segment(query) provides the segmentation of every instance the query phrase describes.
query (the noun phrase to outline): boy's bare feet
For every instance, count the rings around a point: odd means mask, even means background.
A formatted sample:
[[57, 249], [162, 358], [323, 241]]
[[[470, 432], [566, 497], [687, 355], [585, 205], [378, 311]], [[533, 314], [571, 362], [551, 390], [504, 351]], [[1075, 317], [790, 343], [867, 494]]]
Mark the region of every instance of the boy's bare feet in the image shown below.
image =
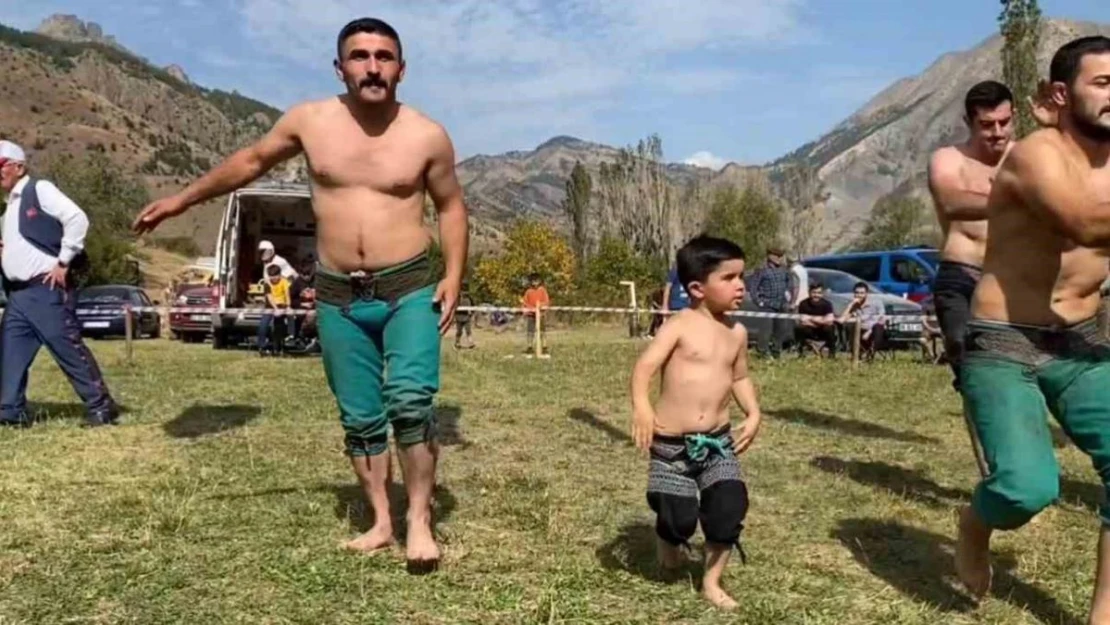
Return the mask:
[[658, 537], [656, 538], [657, 546], [657, 559], [660, 566], [666, 570], [673, 570], [679, 568], [682, 564], [683, 557], [684, 555], [680, 547], [671, 544]]
[[956, 549], [955, 566], [958, 576], [969, 592], [977, 598], [981, 598], [986, 595], [990, 588], [992, 573], [990, 562], [989, 545], [991, 530], [982, 524], [968, 505], [961, 509], [959, 525], [959, 535]]
[[440, 552], [432, 531], [430, 514], [420, 518], [412, 515], [408, 521], [408, 527], [406, 539], [406, 556], [409, 573], [420, 574], [432, 572], [439, 566]]
[[702, 593], [705, 598], [716, 607], [727, 610], [735, 610], [739, 604], [718, 585], [714, 583], [704, 583]]
[[374, 553], [390, 547], [394, 541], [391, 524], [387, 522], [379, 524], [376, 524], [368, 531], [343, 545], [346, 549], [368, 553]]

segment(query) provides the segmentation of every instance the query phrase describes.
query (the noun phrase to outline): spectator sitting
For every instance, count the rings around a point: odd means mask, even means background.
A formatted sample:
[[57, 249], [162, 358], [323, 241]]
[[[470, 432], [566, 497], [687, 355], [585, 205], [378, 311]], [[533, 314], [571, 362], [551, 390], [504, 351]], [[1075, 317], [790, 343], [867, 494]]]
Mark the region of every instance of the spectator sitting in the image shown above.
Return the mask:
[[804, 355], [804, 351], [808, 347], [814, 348], [818, 353], [822, 344], [827, 348], [829, 358], [835, 358], [837, 345], [837, 322], [831, 302], [824, 298], [824, 290], [822, 284], [814, 282], [808, 286], [809, 297], [798, 303], [797, 310], [799, 314], [808, 316], [799, 321], [795, 327], [795, 340], [798, 344], [800, 356]]
[[[525, 309], [524, 314], [526, 318], [528, 345], [525, 352], [532, 352], [536, 333], [536, 309], [550, 306], [550, 298], [538, 274], [532, 274], [529, 278], [530, 287], [525, 292], [521, 300], [521, 306]], [[547, 354], [547, 349], [545, 338], [545, 324], [541, 321], [540, 332], [541, 354]]]
[[852, 301], [841, 316], [840, 321], [844, 324], [854, 317], [861, 326], [861, 350], [865, 352], [868, 360], [873, 360], [876, 350], [883, 348], [885, 336], [885, 310], [883, 305], [878, 299], [871, 295], [868, 284], [862, 281], [854, 285], [853, 292], [854, 296]]
[[[261, 356], [278, 354], [284, 352], [284, 339], [288, 331], [288, 316], [284, 314], [291, 307], [290, 283], [282, 275], [280, 267], [275, 264], [267, 267], [267, 274], [264, 288], [267, 312], [263, 313], [259, 324], [257, 338], [259, 352]], [[275, 314], [283, 317], [280, 322], [274, 323]]]

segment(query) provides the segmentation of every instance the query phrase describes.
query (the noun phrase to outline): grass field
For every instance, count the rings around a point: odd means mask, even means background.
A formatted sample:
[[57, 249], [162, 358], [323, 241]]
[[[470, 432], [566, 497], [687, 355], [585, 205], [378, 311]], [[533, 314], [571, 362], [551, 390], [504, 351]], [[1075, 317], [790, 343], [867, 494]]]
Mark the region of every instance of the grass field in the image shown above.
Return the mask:
[[766, 417], [760, 436], [742, 461], [753, 501], [743, 539], [749, 562], [734, 557], [724, 582], [742, 608], [729, 616], [707, 607], [696, 594], [697, 565], [676, 582], [655, 573], [652, 520], [644, 498], [647, 467], [628, 442], [627, 376], [641, 344], [626, 340], [615, 329], [554, 334], [551, 360], [523, 360], [519, 336], [478, 334], [479, 349], [461, 352], [445, 347], [439, 413], [445, 434], [436, 510], [445, 559], [438, 572], [422, 578], [406, 574], [402, 549], [372, 557], [345, 553], [338, 545], [369, 524], [345, 456], [333, 403], [318, 359], [261, 360], [251, 354], [161, 341], [138, 342], [129, 367], [121, 342], [92, 342], [116, 397], [128, 410], [120, 427], [82, 430], [77, 398], [44, 351], [31, 376], [31, 398], [43, 422], [27, 431], [0, 431], [0, 623], [712, 623], [838, 624], [1084, 623], [1092, 581], [1100, 488], [1086, 458], [1060, 438], [1064, 498], [1024, 529], [995, 538], [995, 593], [976, 607], [956, 587], [951, 561], [957, 505], [967, 500], [977, 474], [947, 369], [903, 358], [849, 369], [847, 361], [756, 361], [754, 371]]

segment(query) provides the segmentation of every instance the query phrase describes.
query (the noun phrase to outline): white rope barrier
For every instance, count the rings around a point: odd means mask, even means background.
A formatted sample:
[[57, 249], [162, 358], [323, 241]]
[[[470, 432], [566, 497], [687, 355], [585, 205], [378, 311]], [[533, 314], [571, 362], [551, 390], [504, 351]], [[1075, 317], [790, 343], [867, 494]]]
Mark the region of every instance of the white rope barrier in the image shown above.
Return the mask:
[[[121, 315], [129, 311], [133, 313], [159, 312], [165, 314], [216, 314], [253, 315], [272, 314], [276, 316], [301, 316], [313, 313], [314, 309], [278, 309], [255, 307], [222, 308], [211, 306], [126, 306], [117, 308], [77, 308], [77, 316]], [[564, 312], [620, 314], [673, 315], [676, 311], [665, 311], [645, 308], [575, 306], [552, 306], [540, 308], [542, 313]], [[737, 317], [802, 320], [815, 317], [803, 314], [740, 310], [731, 312], [728, 316]], [[519, 314], [535, 311], [533, 308], [479, 305], [481, 306], [457, 306], [457, 312], [488, 313], [498, 312]], [[935, 315], [926, 315], [919, 313], [904, 313], [890, 312], [882, 316], [904, 320], [936, 320]]]

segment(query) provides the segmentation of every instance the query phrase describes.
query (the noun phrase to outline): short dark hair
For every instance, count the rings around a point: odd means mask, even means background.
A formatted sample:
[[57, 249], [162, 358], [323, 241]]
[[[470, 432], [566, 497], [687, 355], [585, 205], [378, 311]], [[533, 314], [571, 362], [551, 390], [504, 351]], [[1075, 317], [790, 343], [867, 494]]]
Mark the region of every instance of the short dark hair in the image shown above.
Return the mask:
[[823, 289], [824, 287], [822, 283], [818, 282], [812, 282], [809, 286], [809, 291], [812, 291], [816, 289]]
[[398, 33], [391, 25], [380, 19], [367, 17], [353, 20], [346, 24], [341, 30], [337, 39], [337, 58], [342, 60], [343, 54], [343, 44], [350, 37], [357, 33], [378, 34], [393, 39], [397, 45], [399, 60], [403, 59], [403, 53], [402, 44]]
[[270, 264], [266, 269], [266, 274], [270, 277], [280, 275], [282, 269], [276, 264]]
[[870, 290], [868, 283], [864, 281], [858, 281], [853, 287], [853, 291], [862, 288], [869, 292]]
[[1083, 57], [1089, 54], [1101, 54], [1110, 53], [1110, 38], [1099, 35], [1076, 38], [1060, 47], [1053, 56], [1050, 65], [1050, 82], [1061, 82], [1071, 87], [1078, 75], [1081, 62]]
[[740, 246], [727, 239], [701, 234], [690, 240], [679, 249], [676, 255], [676, 263], [679, 280], [684, 288], [694, 282], [704, 282], [713, 271], [722, 263], [729, 260], [745, 260], [745, 254]]
[[1013, 103], [1014, 97], [1010, 89], [1002, 83], [994, 80], [986, 80], [973, 85], [965, 95], [964, 104], [964, 109], [968, 120], [974, 120], [980, 109], [991, 110], [1006, 102]]

